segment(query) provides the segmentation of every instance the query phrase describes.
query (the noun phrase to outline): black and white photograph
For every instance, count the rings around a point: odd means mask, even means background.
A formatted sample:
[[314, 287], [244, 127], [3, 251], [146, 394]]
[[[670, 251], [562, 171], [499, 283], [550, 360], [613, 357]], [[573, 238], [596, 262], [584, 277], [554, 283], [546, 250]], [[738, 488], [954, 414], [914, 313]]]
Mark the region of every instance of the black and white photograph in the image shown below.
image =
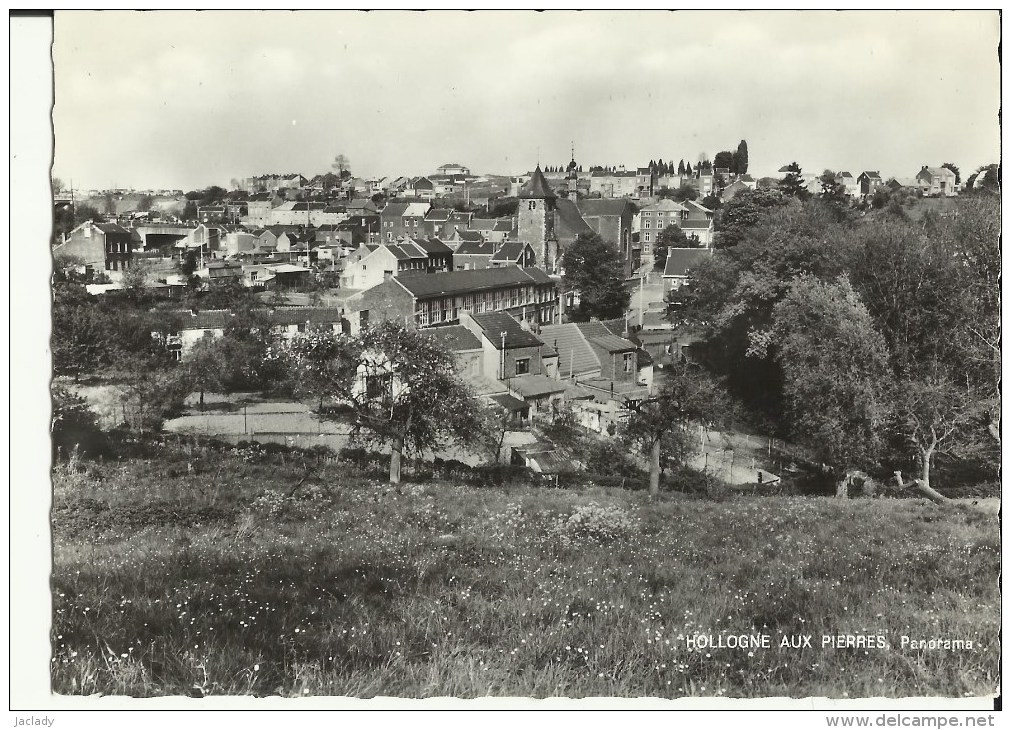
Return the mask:
[[[930, 726], [924, 713], [943, 710], [954, 727], [993, 726], [1001, 695], [1001, 14], [997, 9], [871, 11], [592, 10], [56, 11], [49, 17], [52, 99], [33, 126], [51, 138], [41, 219], [27, 218], [23, 245], [49, 253], [29, 285], [44, 294], [32, 374], [51, 397], [50, 433], [36, 433], [42, 475], [19, 485], [45, 501], [40, 522], [18, 526], [46, 541], [33, 573], [47, 642], [19, 660], [46, 673], [48, 684], [19, 724], [47, 725], [46, 706], [171, 709], [369, 709], [374, 697], [425, 710], [424, 700], [475, 700], [455, 707], [823, 711], [828, 725]], [[12, 480], [12, 557], [18, 497]]]

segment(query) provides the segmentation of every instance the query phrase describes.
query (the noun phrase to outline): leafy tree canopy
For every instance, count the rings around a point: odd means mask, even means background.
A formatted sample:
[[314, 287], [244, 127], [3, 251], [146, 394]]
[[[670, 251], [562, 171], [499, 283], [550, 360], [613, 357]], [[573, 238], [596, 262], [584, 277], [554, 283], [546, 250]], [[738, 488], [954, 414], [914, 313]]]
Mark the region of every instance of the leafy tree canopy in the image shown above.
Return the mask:
[[580, 303], [577, 309], [569, 314], [574, 320], [587, 321], [592, 317], [607, 319], [623, 316], [629, 305], [630, 295], [625, 287], [622, 262], [616, 245], [608, 245], [597, 233], [581, 233], [563, 255], [561, 265], [564, 272], [564, 280], [566, 288], [579, 292]]

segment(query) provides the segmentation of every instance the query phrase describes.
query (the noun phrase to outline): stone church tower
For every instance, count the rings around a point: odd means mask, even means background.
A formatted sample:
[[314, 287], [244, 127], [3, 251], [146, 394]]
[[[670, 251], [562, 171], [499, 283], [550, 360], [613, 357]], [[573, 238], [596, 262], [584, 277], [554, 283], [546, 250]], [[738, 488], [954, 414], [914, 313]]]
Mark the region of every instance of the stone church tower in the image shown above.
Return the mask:
[[519, 190], [518, 221], [517, 225], [518, 239], [530, 244], [536, 255], [536, 265], [551, 273], [557, 267], [558, 243], [555, 231], [555, 211], [557, 197], [545, 179], [538, 164], [529, 181]]

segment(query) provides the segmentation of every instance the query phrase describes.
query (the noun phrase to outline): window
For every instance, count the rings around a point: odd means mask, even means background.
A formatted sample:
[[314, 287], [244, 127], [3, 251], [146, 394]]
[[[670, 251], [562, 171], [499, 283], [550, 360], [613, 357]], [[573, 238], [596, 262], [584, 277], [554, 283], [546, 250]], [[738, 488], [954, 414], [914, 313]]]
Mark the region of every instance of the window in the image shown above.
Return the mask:
[[536, 201], [529, 201], [528, 206], [528, 210], [536, 210]]
[[368, 398], [373, 399], [383, 397], [387, 391], [387, 386], [390, 379], [388, 375], [367, 376], [366, 383], [366, 394]]
[[644, 235], [644, 240], [645, 242], [649, 242], [650, 240], [650, 233], [648, 232], [647, 231]]
[[[645, 227], [646, 229], [650, 229], [651, 227], [651, 222], [647, 220], [645, 223]], [[659, 227], [659, 222], [658, 225]]]
[[634, 368], [634, 353], [625, 353], [623, 356], [623, 373], [632, 373]]
[[523, 358], [515, 360], [515, 372], [516, 376], [528, 374], [530, 365], [530, 358]]

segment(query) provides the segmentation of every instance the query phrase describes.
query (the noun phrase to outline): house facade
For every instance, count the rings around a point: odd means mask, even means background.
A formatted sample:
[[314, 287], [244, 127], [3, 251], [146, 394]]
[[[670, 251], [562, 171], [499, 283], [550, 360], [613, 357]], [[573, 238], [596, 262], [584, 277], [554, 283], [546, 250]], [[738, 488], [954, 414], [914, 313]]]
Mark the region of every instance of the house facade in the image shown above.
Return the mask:
[[554, 321], [559, 315], [558, 286], [556, 281], [537, 268], [523, 269], [512, 266], [507, 267], [448, 272], [411, 276], [392, 277], [354, 297], [361, 322], [393, 320], [424, 327], [458, 323], [461, 312], [505, 311], [516, 319], [525, 321], [532, 326]]
[[859, 189], [859, 195], [864, 196], [873, 195], [883, 183], [880, 173], [877, 171], [864, 171], [857, 177], [857, 182]]
[[923, 195], [932, 196], [949, 197], [957, 195], [957, 190], [955, 182], [956, 177], [954, 172], [947, 168], [923, 166], [915, 178], [919, 184]]
[[682, 227], [689, 214], [688, 209], [684, 205], [664, 197], [655, 203], [642, 207], [639, 211], [639, 237], [642, 261], [648, 262], [653, 260], [654, 247], [661, 232], [670, 225], [675, 225]]
[[663, 288], [665, 295], [671, 291], [676, 291], [690, 282], [692, 272], [699, 263], [712, 255], [712, 249], [706, 248], [669, 248], [663, 275]]
[[131, 232], [118, 224], [110, 223], [97, 223], [86, 221], [72, 230], [65, 241], [53, 248], [54, 255], [66, 255], [80, 258], [86, 267], [96, 272], [105, 272], [115, 281], [122, 272], [129, 268], [133, 260], [133, 243]]
[[586, 198], [576, 203], [584, 222], [606, 242], [616, 246], [623, 262], [623, 270], [626, 278], [631, 277], [640, 265], [640, 248], [633, 243], [632, 238], [634, 220], [637, 210], [635, 205], [628, 199], [619, 199], [611, 200]]

